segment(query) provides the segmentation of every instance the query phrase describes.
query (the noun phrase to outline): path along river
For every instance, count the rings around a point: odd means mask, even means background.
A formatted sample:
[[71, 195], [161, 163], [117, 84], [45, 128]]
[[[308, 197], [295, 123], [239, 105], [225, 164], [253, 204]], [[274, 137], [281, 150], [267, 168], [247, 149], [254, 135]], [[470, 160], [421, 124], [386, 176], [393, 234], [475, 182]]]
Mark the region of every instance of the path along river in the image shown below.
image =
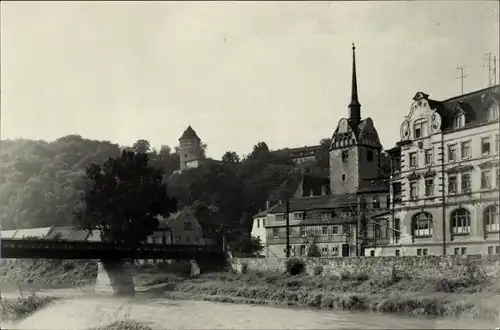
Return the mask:
[[[446, 318], [429, 318], [361, 312], [351, 312], [268, 306], [246, 305], [180, 300], [169, 300], [141, 294], [133, 298], [117, 298], [98, 296], [75, 290], [55, 290], [42, 292], [43, 295], [61, 296], [65, 298], [29, 316], [17, 324], [5, 325], [1, 328], [22, 329], [83, 329], [108, 324], [116, 320], [131, 319], [148, 325], [154, 329], [397, 329], [494, 329], [496, 322], [466, 319]], [[7, 294], [1, 293], [8, 298], [15, 297], [14, 293]]]

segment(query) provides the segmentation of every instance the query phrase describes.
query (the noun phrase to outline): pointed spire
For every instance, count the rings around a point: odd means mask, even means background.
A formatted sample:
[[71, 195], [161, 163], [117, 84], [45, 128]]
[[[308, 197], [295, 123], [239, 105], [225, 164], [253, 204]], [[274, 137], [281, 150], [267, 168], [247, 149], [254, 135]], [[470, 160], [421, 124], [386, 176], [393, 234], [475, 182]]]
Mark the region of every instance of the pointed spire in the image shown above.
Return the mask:
[[353, 58], [352, 67], [352, 81], [351, 96], [351, 100], [349, 106], [349, 119], [354, 122], [359, 123], [361, 119], [360, 109], [361, 105], [358, 99], [357, 76], [356, 69], [355, 50], [355, 46], [353, 42], [352, 47], [352, 54]]

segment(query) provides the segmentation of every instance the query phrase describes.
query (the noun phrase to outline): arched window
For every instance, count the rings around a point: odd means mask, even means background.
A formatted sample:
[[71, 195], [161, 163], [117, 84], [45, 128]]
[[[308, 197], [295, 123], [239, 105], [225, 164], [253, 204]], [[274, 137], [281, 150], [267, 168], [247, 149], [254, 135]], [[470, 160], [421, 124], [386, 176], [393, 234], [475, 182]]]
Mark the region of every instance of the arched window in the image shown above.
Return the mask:
[[499, 105], [498, 103], [494, 103], [488, 110], [488, 120], [495, 120], [499, 118]]
[[413, 216], [413, 236], [417, 237], [421, 237], [432, 236], [433, 234], [433, 218], [431, 214], [426, 212], [422, 212]]
[[460, 112], [456, 114], [454, 118], [454, 127], [455, 129], [460, 128], [465, 126], [465, 114], [462, 112]]
[[487, 207], [486, 207], [483, 214], [483, 219], [486, 233], [487, 232], [498, 232], [500, 229], [500, 221], [499, 206], [497, 205], [491, 205]]
[[470, 232], [471, 225], [470, 224], [470, 212], [467, 210], [463, 208], [458, 208], [451, 213], [451, 222], [452, 234], [469, 234]]

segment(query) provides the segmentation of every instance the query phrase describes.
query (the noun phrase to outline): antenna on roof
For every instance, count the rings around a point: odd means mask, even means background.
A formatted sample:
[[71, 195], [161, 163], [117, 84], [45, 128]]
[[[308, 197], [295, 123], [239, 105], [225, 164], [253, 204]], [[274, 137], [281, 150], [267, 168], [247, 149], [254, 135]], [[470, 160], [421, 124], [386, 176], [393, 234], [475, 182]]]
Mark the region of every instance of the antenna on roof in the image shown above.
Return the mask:
[[485, 54], [487, 57], [486, 59], [482, 59], [488, 61], [488, 63], [482, 66], [484, 67], [482, 68], [487, 67], [488, 69], [488, 87], [491, 87], [492, 85], [492, 67], [491, 62], [492, 58], [492, 54], [493, 53], [489, 52]]
[[455, 78], [457, 79], [461, 79], [461, 93], [463, 96], [464, 90], [464, 78], [469, 77], [466, 75], [464, 75], [464, 68], [467, 66], [461, 65], [457, 65], [456, 70], [456, 71], [460, 72], [460, 76]]
[[485, 54], [488, 57], [483, 60], [488, 61], [488, 64], [483, 65], [483, 68], [486, 67], [488, 68], [488, 87], [490, 87], [496, 85], [497, 81], [496, 65], [498, 60], [496, 56], [493, 57], [493, 60], [492, 58], [492, 54], [493, 53], [489, 52]]

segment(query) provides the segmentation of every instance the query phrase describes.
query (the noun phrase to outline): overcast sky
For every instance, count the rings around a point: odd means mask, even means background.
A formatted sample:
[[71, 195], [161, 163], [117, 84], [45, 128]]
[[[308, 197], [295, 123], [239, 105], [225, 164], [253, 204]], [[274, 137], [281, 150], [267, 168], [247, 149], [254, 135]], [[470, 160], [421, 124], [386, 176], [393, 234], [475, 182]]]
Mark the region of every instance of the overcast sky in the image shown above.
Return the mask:
[[465, 93], [488, 86], [488, 70], [484, 66], [487, 51], [499, 56], [499, 1], [331, 2], [21, 2], [9, 1], [1, 3], [1, 138], [26, 138], [52, 140], [68, 134], [79, 134], [87, 138], [109, 140], [126, 146], [141, 138], [150, 140], [154, 148], [164, 144], [174, 146], [185, 128], [190, 124], [208, 146], [208, 156], [219, 158], [228, 149], [246, 155], [258, 141], [266, 141], [271, 149], [316, 144], [322, 138], [331, 136], [340, 118], [347, 116], [351, 82], [351, 43], [356, 42], [359, 95], [363, 117], [372, 117], [385, 149], [399, 140], [400, 123], [408, 112], [415, 92], [422, 90], [438, 101], [461, 93], [456, 65], [466, 65]]

